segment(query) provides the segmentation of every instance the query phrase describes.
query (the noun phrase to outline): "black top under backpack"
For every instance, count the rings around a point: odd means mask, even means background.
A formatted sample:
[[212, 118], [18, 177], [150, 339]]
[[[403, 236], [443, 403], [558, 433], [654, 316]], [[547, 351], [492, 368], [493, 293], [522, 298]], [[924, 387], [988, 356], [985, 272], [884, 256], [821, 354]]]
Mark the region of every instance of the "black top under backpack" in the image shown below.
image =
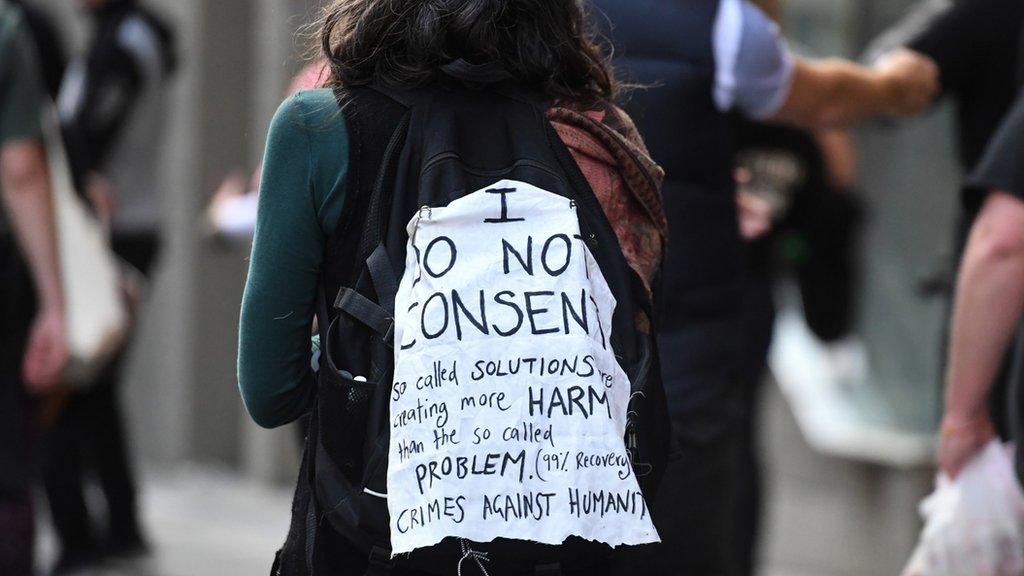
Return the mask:
[[322, 341], [316, 405], [312, 414], [289, 537], [276, 562], [275, 575], [324, 574], [325, 543], [338, 536], [367, 559], [367, 568], [356, 568], [351, 574], [425, 573], [559, 574], [608, 561], [612, 547], [574, 537], [557, 546], [500, 538], [483, 544], [454, 538], [392, 558], [387, 489], [390, 426], [389, 407], [394, 367], [394, 303], [406, 261], [407, 223], [423, 207], [444, 207], [466, 194], [505, 179], [525, 182], [569, 199], [577, 209], [581, 234], [615, 297], [610, 344], [632, 387], [625, 442], [632, 468], [646, 499], [650, 501], [668, 456], [669, 426], [653, 334], [639, 332], [635, 320], [641, 313], [652, 319], [651, 301], [639, 277], [626, 261], [614, 232], [590, 186], [545, 115], [549, 103], [532, 92], [500, 83], [474, 90], [457, 81], [438, 81], [428, 87], [402, 92], [364, 87], [336, 91], [351, 141], [345, 211], [334, 235], [329, 240], [322, 277], [325, 298], [318, 315]]

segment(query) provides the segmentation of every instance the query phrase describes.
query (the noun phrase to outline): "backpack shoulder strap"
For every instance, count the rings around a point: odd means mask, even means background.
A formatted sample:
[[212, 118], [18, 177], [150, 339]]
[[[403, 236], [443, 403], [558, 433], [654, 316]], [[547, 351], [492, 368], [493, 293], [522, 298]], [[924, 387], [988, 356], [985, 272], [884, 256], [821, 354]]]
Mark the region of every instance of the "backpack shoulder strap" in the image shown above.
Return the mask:
[[363, 243], [363, 236], [374, 231], [368, 230], [367, 217], [369, 204], [390, 139], [405, 115], [407, 107], [378, 91], [367, 87], [349, 89], [337, 89], [335, 94], [341, 111], [344, 115], [349, 139], [349, 158], [344, 209], [334, 232], [327, 241], [322, 274], [326, 296], [332, 299], [341, 287], [353, 283], [367, 256], [354, 249]]

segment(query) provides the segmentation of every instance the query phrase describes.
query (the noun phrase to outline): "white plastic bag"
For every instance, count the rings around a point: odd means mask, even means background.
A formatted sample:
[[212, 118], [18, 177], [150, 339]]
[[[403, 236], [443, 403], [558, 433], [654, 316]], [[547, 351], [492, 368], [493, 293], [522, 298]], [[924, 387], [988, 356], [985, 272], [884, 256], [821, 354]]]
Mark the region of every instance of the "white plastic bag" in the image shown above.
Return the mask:
[[1018, 576], [1024, 574], [1024, 496], [1017, 482], [1013, 467], [1012, 449], [993, 440], [968, 465], [954, 481], [944, 474], [939, 474], [936, 490], [921, 503], [920, 511], [926, 523], [918, 545], [902, 576]]

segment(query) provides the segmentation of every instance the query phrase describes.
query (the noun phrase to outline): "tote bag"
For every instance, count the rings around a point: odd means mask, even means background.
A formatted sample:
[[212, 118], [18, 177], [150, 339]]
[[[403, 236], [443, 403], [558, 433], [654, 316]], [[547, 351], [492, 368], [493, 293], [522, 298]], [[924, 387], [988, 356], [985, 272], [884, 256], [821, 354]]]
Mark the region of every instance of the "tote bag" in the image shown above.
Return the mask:
[[74, 187], [58, 124], [56, 112], [51, 106], [44, 114], [43, 123], [53, 197], [63, 291], [65, 302], [66, 335], [69, 358], [63, 381], [74, 388], [87, 387], [97, 372], [122, 348], [129, 326], [129, 317], [122, 289], [120, 264], [112, 252], [107, 231], [103, 224], [89, 209]]

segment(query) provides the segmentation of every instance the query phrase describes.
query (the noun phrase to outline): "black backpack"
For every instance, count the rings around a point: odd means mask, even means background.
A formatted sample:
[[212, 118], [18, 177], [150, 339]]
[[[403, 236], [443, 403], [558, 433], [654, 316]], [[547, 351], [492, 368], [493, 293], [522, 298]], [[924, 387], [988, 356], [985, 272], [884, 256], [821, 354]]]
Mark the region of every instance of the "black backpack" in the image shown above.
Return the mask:
[[438, 545], [391, 558], [386, 482], [389, 452], [389, 398], [392, 394], [394, 311], [395, 297], [405, 264], [408, 220], [423, 206], [445, 206], [462, 195], [505, 179], [519, 179], [577, 202], [581, 231], [616, 299], [611, 344], [632, 385], [626, 441], [631, 463], [646, 499], [650, 503], [667, 458], [669, 439], [668, 415], [658, 365], [655, 335], [638, 332], [634, 321], [640, 311], [653, 318], [651, 303], [640, 278], [627, 263], [615, 234], [591, 188], [545, 115], [545, 99], [514, 86], [493, 85], [472, 90], [460, 82], [440, 82], [406, 93], [374, 88], [341, 89], [335, 94], [345, 114], [353, 151], [343, 220], [329, 243], [323, 274], [326, 298], [318, 314], [322, 343], [316, 406], [312, 413], [302, 471], [293, 512], [292, 531], [279, 559], [283, 574], [314, 574], [318, 544], [324, 530], [332, 530], [368, 557], [369, 574], [388, 574], [397, 568], [432, 574], [455, 574], [470, 567], [491, 574], [558, 574], [607, 561], [611, 547], [573, 537], [558, 547], [502, 538], [482, 545], [450, 537]]

